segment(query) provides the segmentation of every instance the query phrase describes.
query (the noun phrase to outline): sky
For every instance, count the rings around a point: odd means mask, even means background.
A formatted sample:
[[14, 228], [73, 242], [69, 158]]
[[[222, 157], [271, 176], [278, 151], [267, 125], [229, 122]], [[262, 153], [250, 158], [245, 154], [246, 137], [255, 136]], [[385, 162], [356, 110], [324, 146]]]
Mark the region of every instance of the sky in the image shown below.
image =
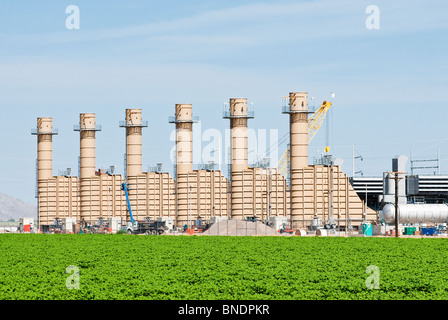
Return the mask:
[[[348, 176], [352, 176], [352, 155], [355, 150], [355, 175], [378, 176], [392, 169], [392, 157], [403, 154], [416, 160], [433, 160], [440, 156], [439, 173], [448, 174], [448, 135], [446, 123], [448, 112], [445, 96], [448, 88], [448, 3], [442, 0], [388, 1], [377, 0], [255, 1], [238, 0], [216, 1], [103, 1], [19, 0], [0, 2], [0, 192], [16, 197], [30, 204], [36, 204], [35, 194], [37, 145], [31, 129], [36, 127], [36, 117], [51, 117], [59, 135], [53, 137], [53, 174], [71, 167], [73, 175], [78, 175], [79, 135], [72, 127], [79, 123], [79, 113], [93, 112], [103, 131], [97, 133], [96, 166], [103, 169], [115, 164], [117, 173], [123, 173], [123, 158], [125, 151], [125, 130], [118, 125], [124, 118], [126, 108], [140, 108], [150, 127], [143, 129], [143, 170], [162, 162], [164, 171], [173, 172], [173, 125], [168, 122], [176, 103], [192, 103], [194, 115], [200, 120], [194, 127], [195, 165], [214, 159], [227, 176], [226, 145], [229, 122], [221, 116], [230, 98], [247, 98], [256, 116], [250, 120], [249, 161], [269, 156], [273, 168], [286, 149], [289, 126], [288, 115], [282, 114], [283, 98], [291, 92], [308, 92], [310, 105], [317, 107], [325, 100], [330, 100], [333, 104], [323, 125], [309, 146], [309, 163], [321, 156], [325, 146], [327, 131], [330, 138], [330, 151]], [[433, 174], [436, 169], [423, 169], [414, 173]], [[77, 6], [79, 15], [67, 8], [71, 5]], [[77, 20], [80, 28], [72, 28]], [[372, 4], [376, 10], [368, 10]]]

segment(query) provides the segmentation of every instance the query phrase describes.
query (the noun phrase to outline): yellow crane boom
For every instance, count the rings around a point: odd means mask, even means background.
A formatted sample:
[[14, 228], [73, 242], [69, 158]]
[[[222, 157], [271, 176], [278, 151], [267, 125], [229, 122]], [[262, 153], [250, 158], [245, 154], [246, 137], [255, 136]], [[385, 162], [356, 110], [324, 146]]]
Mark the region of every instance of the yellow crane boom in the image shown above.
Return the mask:
[[[309, 117], [308, 122], [308, 143], [310, 143], [317, 132], [321, 126], [326, 115], [332, 104], [331, 102], [324, 101], [321, 105], [318, 110], [317, 110]], [[280, 174], [287, 178], [289, 173], [290, 157], [290, 149], [289, 145], [287, 149], [284, 153], [277, 164], [277, 168]], [[326, 146], [326, 150], [328, 153], [328, 146]]]

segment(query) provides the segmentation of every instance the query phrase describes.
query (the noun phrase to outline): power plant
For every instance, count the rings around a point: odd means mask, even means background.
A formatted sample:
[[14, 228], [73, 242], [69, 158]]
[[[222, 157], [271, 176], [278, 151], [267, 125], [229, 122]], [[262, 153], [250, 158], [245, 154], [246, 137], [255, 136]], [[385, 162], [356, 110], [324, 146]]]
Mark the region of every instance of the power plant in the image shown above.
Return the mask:
[[[144, 222], [157, 221], [163, 222], [170, 231], [181, 230], [199, 230], [218, 222], [236, 220], [265, 222], [277, 230], [279, 226], [288, 231], [303, 233], [325, 229], [337, 231], [359, 230], [368, 224], [376, 225], [382, 221], [378, 211], [367, 206], [367, 198], [363, 201], [350, 180], [332, 160], [310, 165], [308, 159], [308, 146], [310, 139], [310, 111], [308, 105], [308, 92], [291, 92], [281, 113], [289, 116], [289, 166], [288, 179], [276, 168], [248, 165], [248, 121], [255, 118], [254, 112], [249, 110], [247, 98], [232, 98], [222, 116], [229, 121], [231, 146], [229, 179], [213, 166], [193, 170], [193, 123], [199, 120], [193, 113], [193, 106], [189, 104], [175, 104], [174, 115], [169, 118], [169, 123], [174, 124], [176, 132], [175, 173], [163, 172], [161, 166], [149, 172], [142, 171], [142, 135], [149, 122], [144, 121], [142, 109], [125, 109], [124, 120], [119, 122], [119, 127], [125, 128], [126, 146], [124, 175], [116, 174], [113, 167], [108, 170], [96, 169], [96, 133], [101, 134], [101, 126], [97, 125], [94, 113], [80, 113], [79, 124], [73, 127], [80, 136], [79, 165], [79, 176], [72, 176], [70, 170], [53, 177], [52, 150], [52, 138], [59, 132], [53, 128], [52, 118], [37, 118], [37, 128], [31, 131], [37, 137], [37, 185], [38, 227], [41, 232], [47, 232], [56, 226], [62, 226], [66, 232], [76, 232], [88, 226], [107, 227], [108, 232], [115, 232], [126, 227], [133, 232], [138, 229], [150, 233], [157, 229], [142, 224], [137, 226], [136, 221]], [[390, 223], [391, 208], [387, 207], [384, 215]], [[438, 208], [442, 216], [447, 215], [443, 208]], [[129, 223], [135, 224], [133, 229]]]

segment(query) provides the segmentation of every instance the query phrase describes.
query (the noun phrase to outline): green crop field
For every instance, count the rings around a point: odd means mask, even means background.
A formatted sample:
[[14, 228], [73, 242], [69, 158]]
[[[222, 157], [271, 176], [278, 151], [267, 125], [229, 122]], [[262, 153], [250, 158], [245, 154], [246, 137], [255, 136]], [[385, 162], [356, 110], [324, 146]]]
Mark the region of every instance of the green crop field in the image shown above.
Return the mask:
[[[0, 238], [0, 299], [83, 299], [184, 299], [193, 300], [212, 299], [216, 300], [303, 299], [448, 299], [448, 239], [384, 238], [284, 237], [163, 236], [111, 235], [53, 235], [31, 234], [2, 234]], [[373, 274], [365, 272], [370, 265], [377, 266], [377, 289], [368, 288], [367, 283], [373, 283]], [[70, 265], [79, 269], [79, 275], [65, 272]], [[78, 283], [80, 288], [68, 289]]]

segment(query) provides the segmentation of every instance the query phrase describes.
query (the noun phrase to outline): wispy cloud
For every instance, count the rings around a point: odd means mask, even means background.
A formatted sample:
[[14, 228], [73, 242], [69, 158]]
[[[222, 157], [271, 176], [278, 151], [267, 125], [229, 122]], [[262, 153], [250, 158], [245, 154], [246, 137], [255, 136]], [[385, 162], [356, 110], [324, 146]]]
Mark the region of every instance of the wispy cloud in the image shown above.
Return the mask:
[[[85, 26], [75, 32], [68, 31], [51, 33], [9, 36], [4, 34], [0, 36], [1, 40], [5, 44], [12, 42], [26, 44], [35, 44], [46, 45], [79, 42], [89, 42], [111, 40], [128, 39], [137, 37], [150, 39], [154, 41], [180, 41], [214, 45], [220, 42], [224, 44], [231, 43], [248, 46], [273, 42], [316, 39], [321, 38], [365, 35], [366, 31], [364, 23], [366, 16], [365, 9], [369, 2], [356, 0], [326, 1], [306, 1], [290, 3], [258, 3], [217, 10], [209, 10], [187, 17], [174, 20], [121, 27], [111, 27], [93, 30]], [[392, 34], [444, 28], [448, 27], [448, 19], [446, 19], [446, 5], [444, 1], [434, 0], [429, 5], [427, 1], [399, 1], [389, 2], [381, 0], [376, 1], [381, 11], [381, 33], [386, 34]]]

